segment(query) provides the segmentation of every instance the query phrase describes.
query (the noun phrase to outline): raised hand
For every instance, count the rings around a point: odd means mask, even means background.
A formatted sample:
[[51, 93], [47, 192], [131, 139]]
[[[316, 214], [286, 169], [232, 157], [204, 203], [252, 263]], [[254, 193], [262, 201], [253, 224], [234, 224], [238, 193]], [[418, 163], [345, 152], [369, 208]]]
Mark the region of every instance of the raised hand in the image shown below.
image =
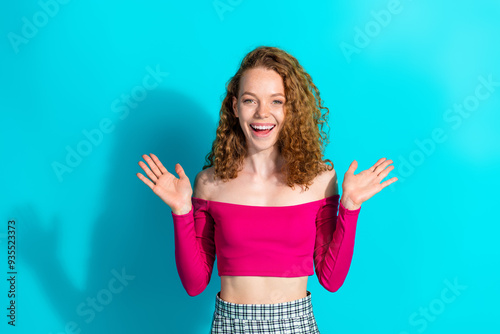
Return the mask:
[[184, 214], [189, 212], [191, 208], [191, 197], [193, 192], [189, 178], [186, 175], [182, 167], [178, 162], [175, 166], [175, 170], [179, 176], [179, 178], [177, 178], [167, 170], [156, 156], [151, 153], [151, 158], [147, 155], [142, 156], [148, 164], [150, 168], [143, 162], [139, 160], [139, 165], [145, 172], [149, 179], [144, 176], [140, 173], [137, 173], [138, 178], [151, 188], [155, 194], [159, 196], [171, 209], [174, 214]]
[[398, 178], [394, 177], [381, 183], [380, 182], [387, 176], [390, 171], [394, 169], [394, 165], [388, 166], [394, 161], [381, 158], [370, 168], [355, 175], [353, 174], [357, 167], [357, 160], [353, 161], [345, 174], [342, 186], [343, 191], [342, 200], [346, 208], [357, 209], [364, 202], [380, 191], [384, 188], [398, 180]]

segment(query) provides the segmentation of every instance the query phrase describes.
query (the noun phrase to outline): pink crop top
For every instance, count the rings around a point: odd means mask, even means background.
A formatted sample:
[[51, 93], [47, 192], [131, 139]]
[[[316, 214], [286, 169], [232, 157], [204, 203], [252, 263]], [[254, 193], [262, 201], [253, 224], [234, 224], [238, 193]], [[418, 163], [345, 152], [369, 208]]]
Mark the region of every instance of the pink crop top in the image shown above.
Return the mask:
[[189, 296], [196, 296], [204, 290], [210, 281], [216, 255], [218, 276], [262, 276], [289, 277], [310, 276], [314, 274], [313, 265], [321, 285], [330, 292], [336, 292], [345, 281], [352, 259], [357, 220], [361, 208], [354, 210], [346, 209], [339, 200], [341, 196], [337, 194], [320, 200], [291, 206], [252, 206], [213, 201], [192, 197], [192, 208], [190, 212], [182, 215], [172, 213], [174, 226], [175, 257], [178, 273], [182, 283]]

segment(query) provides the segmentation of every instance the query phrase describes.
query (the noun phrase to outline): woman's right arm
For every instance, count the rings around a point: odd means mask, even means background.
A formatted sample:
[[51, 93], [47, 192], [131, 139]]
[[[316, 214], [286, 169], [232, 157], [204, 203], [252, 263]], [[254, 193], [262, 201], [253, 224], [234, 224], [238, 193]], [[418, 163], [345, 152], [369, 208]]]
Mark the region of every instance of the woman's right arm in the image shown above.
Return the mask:
[[172, 212], [174, 227], [175, 249], [175, 257], [178, 273], [182, 283], [189, 296], [196, 296], [205, 290], [210, 281], [215, 260], [214, 225], [213, 219], [207, 211], [208, 202], [193, 198], [192, 208], [189, 213], [182, 215], [177, 215]]
[[[178, 272], [184, 288], [190, 296], [195, 296], [201, 293], [206, 287], [210, 280], [215, 259], [214, 229], [213, 220], [207, 210], [208, 202], [198, 199], [192, 198], [193, 193], [189, 179], [180, 164], [176, 164], [175, 169], [180, 178], [177, 178], [166, 169], [155, 155], [151, 154], [151, 158], [145, 154], [143, 157], [149, 165], [151, 169], [142, 161], [138, 163], [145, 172], [149, 179], [139, 173], [135, 174], [147, 185], [171, 208], [174, 226], [175, 259]], [[199, 190], [202, 185], [200, 181], [200, 172], [197, 176], [195, 182], [195, 189]]]

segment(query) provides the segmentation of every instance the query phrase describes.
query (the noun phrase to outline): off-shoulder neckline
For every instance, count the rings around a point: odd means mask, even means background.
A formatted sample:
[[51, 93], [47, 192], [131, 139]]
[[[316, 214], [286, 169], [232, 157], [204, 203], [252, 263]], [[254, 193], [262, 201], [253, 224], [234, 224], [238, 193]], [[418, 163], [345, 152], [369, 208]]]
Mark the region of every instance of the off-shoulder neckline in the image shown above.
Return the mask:
[[215, 203], [224, 205], [237, 206], [243, 207], [260, 208], [287, 208], [303, 206], [308, 205], [315, 204], [322, 201], [327, 201], [331, 199], [333, 200], [335, 197], [339, 197], [340, 195], [341, 194], [337, 194], [330, 196], [317, 200], [309, 202], [294, 205], [280, 206], [257, 206], [241, 204], [232, 203], [216, 201], [208, 200], [195, 197], [192, 197], [193, 199], [210, 203]]

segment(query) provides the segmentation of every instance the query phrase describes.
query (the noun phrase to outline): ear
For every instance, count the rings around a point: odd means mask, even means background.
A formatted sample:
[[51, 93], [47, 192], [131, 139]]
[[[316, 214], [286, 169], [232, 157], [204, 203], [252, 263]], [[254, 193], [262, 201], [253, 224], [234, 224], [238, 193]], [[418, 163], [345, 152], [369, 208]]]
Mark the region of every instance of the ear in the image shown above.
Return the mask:
[[233, 96], [233, 111], [236, 118], [238, 118], [237, 103], [238, 102], [237, 98]]

